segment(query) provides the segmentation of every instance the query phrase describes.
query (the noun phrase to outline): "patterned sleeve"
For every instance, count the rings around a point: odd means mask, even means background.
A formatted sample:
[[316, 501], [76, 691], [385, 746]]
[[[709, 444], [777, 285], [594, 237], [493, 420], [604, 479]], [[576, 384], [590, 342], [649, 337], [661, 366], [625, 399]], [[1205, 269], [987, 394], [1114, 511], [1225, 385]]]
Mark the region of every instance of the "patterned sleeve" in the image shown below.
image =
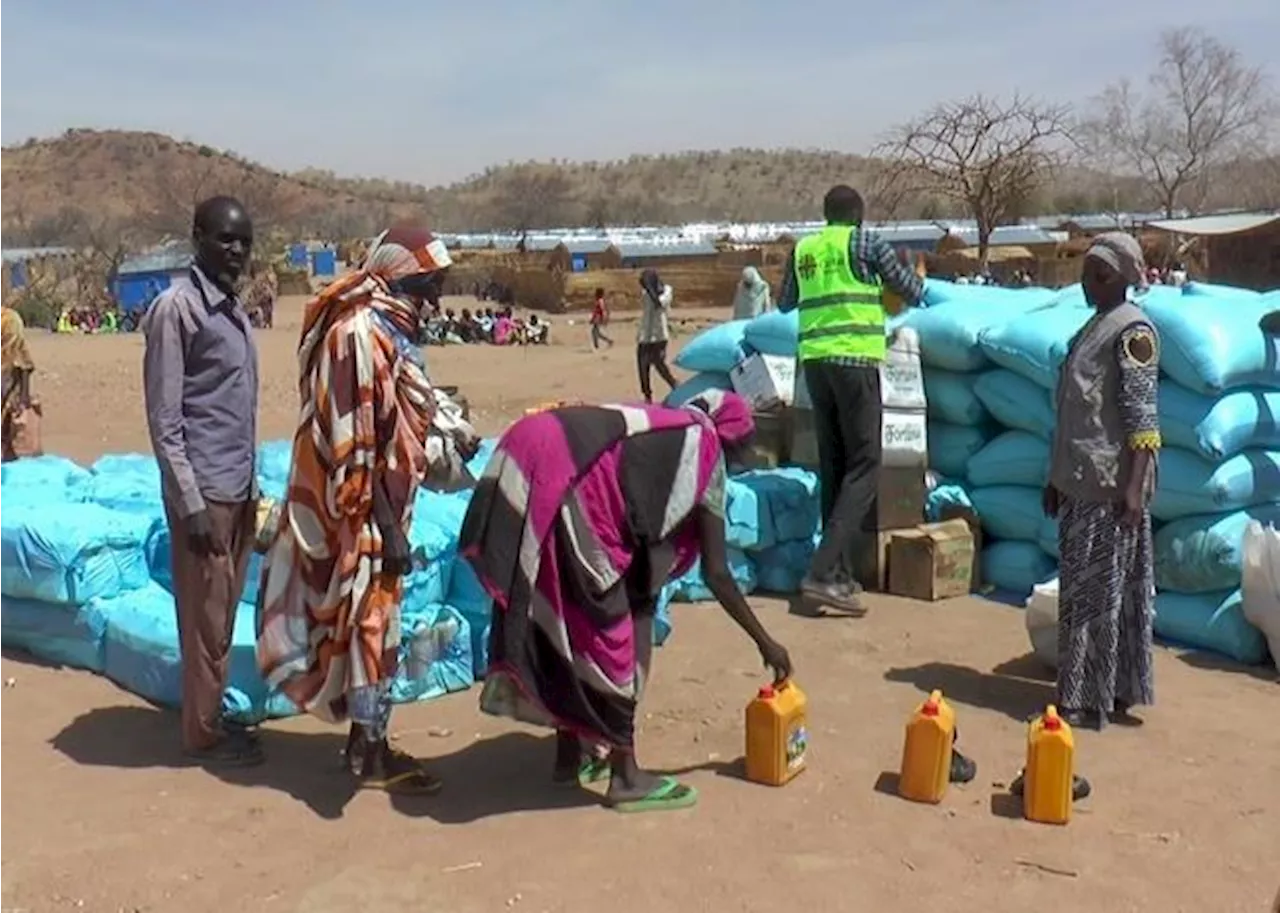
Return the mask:
[[726, 512], [727, 473], [724, 455], [720, 454], [717, 458], [701, 500], [700, 505], [718, 517], [724, 518]]
[[1119, 407], [1128, 448], [1158, 450], [1162, 444], [1157, 407], [1159, 348], [1159, 337], [1154, 327], [1143, 321], [1127, 327], [1121, 334], [1117, 343], [1117, 356], [1120, 370]]

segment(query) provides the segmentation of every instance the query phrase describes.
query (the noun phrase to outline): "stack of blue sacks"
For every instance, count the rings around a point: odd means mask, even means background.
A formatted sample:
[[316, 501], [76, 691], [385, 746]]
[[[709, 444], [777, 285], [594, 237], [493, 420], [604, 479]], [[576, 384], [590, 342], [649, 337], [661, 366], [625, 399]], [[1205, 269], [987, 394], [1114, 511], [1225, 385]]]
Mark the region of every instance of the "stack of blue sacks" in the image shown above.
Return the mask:
[[[1182, 289], [1154, 286], [1140, 302], [1160, 334], [1162, 347], [1159, 404], [1164, 447], [1152, 514], [1156, 522], [1157, 634], [1170, 639], [1257, 663], [1266, 652], [1262, 635], [1243, 618], [1240, 603], [1240, 544], [1247, 520], [1280, 520], [1280, 345], [1258, 329], [1260, 315], [1280, 307], [1280, 295], [1192, 283]], [[985, 582], [1021, 595], [1056, 573], [1058, 525], [1040, 510], [1054, 424], [1054, 389], [1070, 340], [1092, 314], [1078, 285], [1054, 293], [1042, 289], [1006, 290], [929, 281], [926, 307], [902, 318], [920, 334], [930, 415], [930, 466], [944, 480], [930, 500], [969, 503], [981, 517], [986, 540], [981, 561]]]
[[[820, 532], [820, 506], [817, 475], [798, 466], [734, 474], [727, 485], [726, 532], [731, 568], [742, 591], [748, 594], [757, 589], [779, 594], [797, 593]], [[733, 320], [708, 328], [689, 341], [674, 359], [677, 367], [694, 374], [673, 390], [665, 401], [667, 405], [682, 405], [708, 389], [733, 390], [729, 371], [752, 354], [794, 357], [797, 349], [798, 315], [770, 312], [750, 320]], [[696, 567], [667, 589], [674, 601], [702, 601], [712, 598], [701, 580], [700, 567]]]
[[[158, 468], [152, 457], [133, 454], [104, 456], [88, 469], [51, 455], [4, 464], [0, 481], [5, 507], [0, 522], [0, 569], [3, 573], [0, 641], [46, 660], [103, 673], [127, 689], [162, 705], [175, 706], [181, 702], [181, 675], [167, 525], [164, 518]], [[392, 690], [396, 702], [426, 699], [469, 687], [485, 669], [490, 602], [466, 562], [457, 559], [457, 537], [471, 492], [448, 494], [420, 491], [410, 538], [417, 569], [407, 580], [402, 615], [402, 661], [412, 652], [415, 663], [402, 662]], [[246, 723], [294, 713], [298, 710], [283, 694], [271, 693], [258, 673], [255, 655], [255, 608], [262, 558], [253, 556], [235, 623], [224, 714]], [[282, 497], [288, 476], [289, 442], [272, 442], [259, 448], [259, 482], [265, 495]], [[479, 474], [494, 448], [490, 440], [470, 465]]]

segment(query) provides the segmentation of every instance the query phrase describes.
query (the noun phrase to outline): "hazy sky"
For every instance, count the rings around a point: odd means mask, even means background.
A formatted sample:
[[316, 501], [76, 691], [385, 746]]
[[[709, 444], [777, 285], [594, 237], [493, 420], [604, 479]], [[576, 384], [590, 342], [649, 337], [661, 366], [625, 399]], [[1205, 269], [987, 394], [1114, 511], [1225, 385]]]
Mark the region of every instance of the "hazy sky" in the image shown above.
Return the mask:
[[223, 5], [192, 0], [7, 0], [0, 31], [3, 143], [56, 134], [71, 126], [154, 130], [228, 149], [279, 168], [324, 167], [345, 175], [371, 175], [433, 183], [458, 180], [491, 164], [534, 158], [602, 158], [699, 148], [797, 146], [864, 152], [887, 127], [944, 99], [978, 91], [1007, 93], [1016, 89], [1056, 100], [1082, 100], [1120, 76], [1144, 77], [1153, 63], [1158, 32], [1168, 25], [1200, 24], [1257, 63], [1277, 60], [1280, 0], [973, 0], [967, 3], [810, 0], [701, 0], [478, 2], [451, 0], [271, 0]]

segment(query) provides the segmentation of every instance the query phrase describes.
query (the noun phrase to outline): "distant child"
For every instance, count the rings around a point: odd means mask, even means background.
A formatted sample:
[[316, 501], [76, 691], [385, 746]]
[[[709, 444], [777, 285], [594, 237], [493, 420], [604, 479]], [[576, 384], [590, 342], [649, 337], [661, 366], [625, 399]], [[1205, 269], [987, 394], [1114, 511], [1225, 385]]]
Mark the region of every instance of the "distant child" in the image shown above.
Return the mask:
[[593, 350], [598, 349], [601, 341], [605, 342], [612, 349], [613, 341], [603, 333], [603, 327], [608, 324], [609, 316], [604, 289], [598, 286], [595, 291], [594, 303], [590, 322], [591, 326], [591, 339]]

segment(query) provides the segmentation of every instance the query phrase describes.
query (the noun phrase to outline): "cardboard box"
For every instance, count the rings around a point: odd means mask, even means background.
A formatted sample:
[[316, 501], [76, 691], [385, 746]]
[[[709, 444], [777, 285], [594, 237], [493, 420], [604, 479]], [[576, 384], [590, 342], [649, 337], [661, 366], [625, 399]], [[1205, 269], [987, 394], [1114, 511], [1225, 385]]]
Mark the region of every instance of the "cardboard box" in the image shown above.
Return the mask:
[[792, 414], [793, 410], [782, 409], [768, 412], [753, 411], [753, 418], [755, 425], [755, 433], [749, 448], [748, 458], [751, 464], [748, 468], [756, 469], [775, 468], [788, 462], [791, 442]]
[[887, 592], [891, 565], [890, 543], [895, 535], [906, 532], [910, 532], [915, 528], [903, 529], [882, 530], [868, 535], [864, 540], [862, 552], [855, 557], [855, 578], [868, 592]]
[[960, 519], [968, 524], [973, 537], [974, 545], [974, 552], [971, 576], [971, 591], [978, 591], [982, 585], [981, 572], [981, 554], [983, 546], [983, 538], [980, 519], [974, 510], [960, 505], [948, 505], [941, 510], [939, 520], [944, 521]]
[[813, 411], [806, 409], [795, 408], [791, 414], [789, 452], [789, 462], [815, 472], [819, 471], [819, 460]]
[[924, 470], [917, 468], [892, 468], [882, 467], [879, 472], [878, 484], [873, 512], [875, 530], [913, 528], [923, 522], [927, 489]]
[[887, 554], [889, 592], [895, 595], [926, 601], [934, 601], [967, 594], [971, 589], [971, 574], [975, 551], [973, 536], [968, 523], [961, 518], [944, 522], [920, 525], [917, 529], [893, 532], [888, 545]]
[[760, 354], [754, 354], [743, 360], [730, 371], [730, 379], [735, 392], [744, 397], [755, 410], [767, 410], [791, 406], [794, 400], [796, 359], [792, 357]]
[[882, 417], [882, 466], [893, 468], [908, 467], [924, 468], [928, 466], [926, 413], [923, 409], [907, 411], [885, 408]]

